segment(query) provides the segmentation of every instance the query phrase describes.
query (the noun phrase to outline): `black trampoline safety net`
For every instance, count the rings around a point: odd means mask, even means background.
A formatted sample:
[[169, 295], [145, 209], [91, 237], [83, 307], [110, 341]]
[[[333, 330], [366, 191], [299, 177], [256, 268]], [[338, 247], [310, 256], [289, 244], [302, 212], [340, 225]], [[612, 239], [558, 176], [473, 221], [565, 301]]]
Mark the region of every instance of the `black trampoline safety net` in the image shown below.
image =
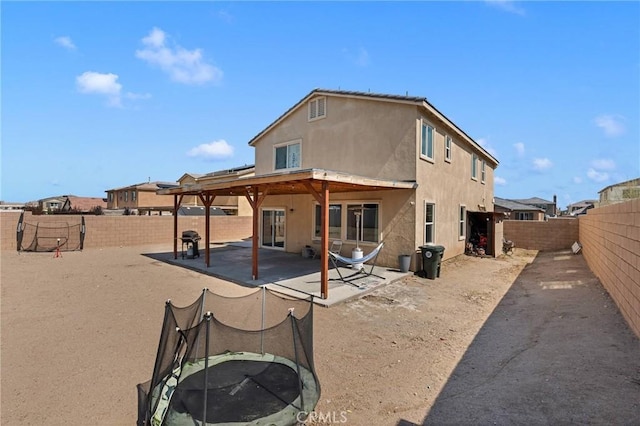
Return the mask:
[[315, 372], [313, 360], [313, 303], [311, 298], [297, 299], [262, 287], [247, 296], [231, 298], [217, 295], [205, 289], [197, 300], [187, 307], [177, 307], [167, 300], [157, 355], [151, 380], [138, 385], [138, 426], [158, 426], [243, 424], [262, 425], [295, 425], [314, 409], [320, 395], [320, 385]]

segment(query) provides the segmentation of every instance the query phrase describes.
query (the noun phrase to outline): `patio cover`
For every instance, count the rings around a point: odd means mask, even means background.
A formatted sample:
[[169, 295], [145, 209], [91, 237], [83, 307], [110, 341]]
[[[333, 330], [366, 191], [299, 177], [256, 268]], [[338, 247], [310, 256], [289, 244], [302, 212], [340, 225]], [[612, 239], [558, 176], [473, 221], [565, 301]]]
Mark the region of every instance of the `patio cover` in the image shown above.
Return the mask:
[[[253, 212], [252, 253], [252, 279], [258, 279], [258, 260], [259, 208], [267, 195], [280, 195], [311, 194], [321, 206], [321, 296], [326, 299], [328, 295], [328, 214], [330, 193], [405, 189], [414, 190], [418, 184], [414, 181], [401, 181], [380, 179], [357, 176], [346, 173], [322, 169], [306, 169], [212, 182], [191, 184], [156, 191], [160, 195], [174, 195], [174, 258], [177, 259], [178, 222], [176, 213], [185, 195], [197, 195], [205, 207], [210, 207], [216, 196], [245, 196], [252, 207]], [[205, 257], [206, 267], [210, 266], [210, 220], [209, 209], [206, 209], [205, 222]]]

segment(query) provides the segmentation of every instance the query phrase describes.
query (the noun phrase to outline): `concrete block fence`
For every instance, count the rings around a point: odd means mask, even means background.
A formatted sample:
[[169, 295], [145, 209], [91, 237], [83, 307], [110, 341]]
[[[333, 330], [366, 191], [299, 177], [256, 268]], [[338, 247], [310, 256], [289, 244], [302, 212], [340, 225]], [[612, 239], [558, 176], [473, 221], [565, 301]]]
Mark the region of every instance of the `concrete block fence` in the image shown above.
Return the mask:
[[[167, 248], [172, 248], [173, 232], [173, 216], [105, 216], [85, 215], [86, 233], [84, 244], [85, 249], [106, 247], [135, 246], [154, 244], [167, 244]], [[239, 240], [251, 237], [252, 233], [252, 218], [244, 216], [211, 216], [211, 242], [222, 242]], [[1, 250], [16, 250], [16, 231], [20, 213], [4, 212], [0, 214]], [[80, 216], [74, 215], [46, 215], [32, 216], [28, 211], [25, 215], [25, 222], [34, 224], [41, 223], [66, 222], [70, 224], [80, 223]], [[196, 230], [204, 240], [205, 230], [205, 217], [184, 217], [180, 216], [178, 220], [178, 238], [184, 230]]]
[[616, 204], [589, 210], [587, 215], [580, 217], [579, 234], [583, 255], [590, 269], [599, 279], [617, 305], [622, 314], [636, 335], [640, 337], [640, 198], [628, 202]]

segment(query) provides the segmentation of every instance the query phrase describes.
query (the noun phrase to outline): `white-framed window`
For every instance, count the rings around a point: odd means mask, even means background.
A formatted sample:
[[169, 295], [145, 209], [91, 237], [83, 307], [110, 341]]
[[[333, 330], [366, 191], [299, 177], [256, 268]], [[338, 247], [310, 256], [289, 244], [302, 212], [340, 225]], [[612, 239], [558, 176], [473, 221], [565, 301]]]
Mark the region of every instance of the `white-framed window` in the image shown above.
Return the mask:
[[131, 201], [135, 202], [136, 200], [136, 191], [134, 190], [132, 191], [131, 192]]
[[301, 144], [300, 140], [290, 142], [274, 146], [274, 170], [292, 169], [301, 168]]
[[128, 200], [128, 191], [124, 191], [124, 201], [127, 202]]
[[445, 161], [450, 162], [451, 162], [452, 146], [452, 138], [446, 134], [445, 139]]
[[483, 158], [483, 160], [481, 160], [481, 182], [484, 183], [485, 183], [486, 177], [486, 162]]
[[473, 153], [471, 157], [471, 178], [475, 180], [477, 180], [477, 168], [478, 158], [477, 154]]
[[462, 205], [460, 205], [459, 212], [459, 227], [458, 231], [459, 239], [460, 240], [464, 239], [466, 234], [466, 206]]
[[112, 202], [113, 202], [114, 198], [114, 196], [113, 192], [111, 192], [107, 195], [109, 196], [109, 201]]
[[435, 204], [427, 202], [425, 202], [425, 225], [424, 242], [425, 244], [430, 243], [435, 243]]
[[421, 133], [420, 142], [421, 140], [420, 154], [421, 158], [428, 159], [426, 160], [434, 161], [434, 150], [435, 128], [427, 122], [423, 121], [421, 123]]
[[[329, 232], [329, 238], [334, 239], [341, 239], [342, 231], [342, 204], [329, 204], [329, 216], [328, 220]], [[314, 238], [321, 238], [321, 206], [318, 204], [315, 205], [314, 228]]]
[[319, 97], [309, 101], [308, 107], [308, 120], [311, 121], [326, 117], [326, 97]]
[[368, 242], [377, 243], [379, 239], [379, 205], [376, 203], [363, 203], [359, 204], [347, 204], [346, 217], [346, 239], [353, 241]]

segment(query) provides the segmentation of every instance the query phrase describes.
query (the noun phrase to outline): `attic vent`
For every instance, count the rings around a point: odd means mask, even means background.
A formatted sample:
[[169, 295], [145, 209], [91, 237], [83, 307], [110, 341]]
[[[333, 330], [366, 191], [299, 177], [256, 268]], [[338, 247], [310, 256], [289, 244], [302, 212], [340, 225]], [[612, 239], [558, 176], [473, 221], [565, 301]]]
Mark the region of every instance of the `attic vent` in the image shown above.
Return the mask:
[[309, 102], [309, 121], [315, 120], [320, 118], [324, 118], [326, 115], [326, 97], [319, 97]]

